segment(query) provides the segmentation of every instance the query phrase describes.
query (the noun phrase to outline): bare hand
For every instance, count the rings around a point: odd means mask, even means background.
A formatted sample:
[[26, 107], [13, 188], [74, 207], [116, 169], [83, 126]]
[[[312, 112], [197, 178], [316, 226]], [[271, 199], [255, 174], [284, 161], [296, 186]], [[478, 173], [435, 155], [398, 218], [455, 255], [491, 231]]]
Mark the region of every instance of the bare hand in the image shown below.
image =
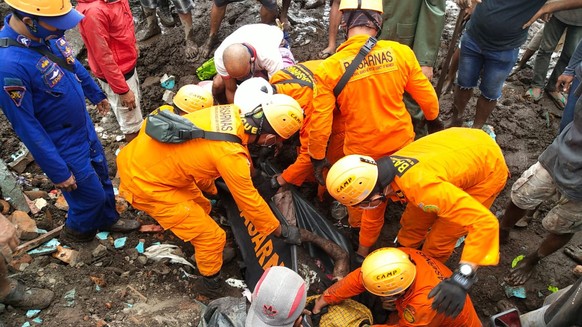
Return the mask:
[[316, 299], [312, 312], [314, 314], [316, 314], [320, 312], [322, 308], [326, 307], [328, 304], [324, 299], [323, 294]]
[[73, 174], [71, 174], [71, 175], [68, 179], [63, 182], [59, 183], [55, 185], [56, 188], [61, 190], [62, 191], [70, 192], [76, 190], [77, 188], [77, 186], [75, 178]]
[[108, 99], [106, 99], [108, 98], [104, 99], [96, 105], [97, 111], [98, 109], [99, 114], [103, 115], [107, 115], [110, 109], [110, 105]]
[[556, 90], [564, 92], [564, 93], [568, 93], [572, 84], [574, 77], [573, 75], [565, 75], [563, 74], [558, 77], [556, 85]]
[[525, 29], [530, 27], [535, 21], [543, 16], [552, 12], [552, 5], [549, 5], [549, 3], [546, 3], [534, 14], [529, 21], [525, 23], [522, 27], [522, 29]]
[[455, 0], [456, 4], [462, 9], [465, 9], [473, 7], [473, 2], [477, 3], [481, 3], [483, 1], [481, 0]]
[[127, 107], [129, 111], [131, 111], [136, 108], [136, 101], [135, 96], [132, 90], [129, 90], [127, 93], [120, 95], [122, 106]]
[[431, 66], [421, 66], [421, 69], [423, 73], [428, 79], [429, 81], [432, 80], [433, 76], [433, 67]]
[[12, 252], [18, 247], [19, 241], [15, 227], [7, 218], [0, 214], [0, 252], [8, 262], [12, 259]]

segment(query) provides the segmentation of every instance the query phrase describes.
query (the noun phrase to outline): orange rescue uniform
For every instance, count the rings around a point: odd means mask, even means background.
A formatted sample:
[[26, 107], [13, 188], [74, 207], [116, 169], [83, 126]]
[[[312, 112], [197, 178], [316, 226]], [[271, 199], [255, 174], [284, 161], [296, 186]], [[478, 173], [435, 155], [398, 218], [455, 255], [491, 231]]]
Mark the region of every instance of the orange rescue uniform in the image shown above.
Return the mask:
[[[480, 266], [497, 264], [499, 259], [498, 221], [489, 208], [499, 193], [504, 188], [509, 172], [500, 148], [490, 136], [481, 130], [465, 128], [452, 128], [426, 136], [416, 141], [393, 154], [391, 158], [397, 171], [391, 186], [395, 193], [393, 201], [409, 202], [401, 218], [401, 229], [398, 234], [398, 242], [403, 246], [417, 248], [424, 242], [422, 249], [428, 255], [443, 262], [449, 258], [459, 237], [467, 235], [460, 261], [472, 263]], [[362, 228], [359, 241], [368, 247], [374, 244], [383, 225], [383, 220], [370, 219], [365, 211], [362, 220]]]
[[[398, 248], [409, 255], [411, 260], [416, 265], [416, 276], [414, 281], [401, 297], [397, 299], [395, 303], [399, 318], [397, 325], [372, 325], [376, 326], [454, 326], [473, 327], [482, 326], [473, 306], [471, 299], [467, 296], [463, 310], [455, 319], [438, 313], [431, 308], [432, 300], [428, 298], [428, 294], [438, 283], [452, 275], [451, 271], [442, 263], [428, 256], [419, 250], [408, 248]], [[329, 304], [336, 304], [344, 300], [357, 295], [365, 291], [361, 269], [358, 268], [323, 292], [324, 300]]]
[[334, 113], [336, 105], [343, 119], [345, 133], [344, 150], [345, 155], [354, 154], [362, 154], [378, 158], [392, 153], [413, 141], [414, 133], [411, 118], [403, 102], [403, 95], [405, 91], [411, 94], [420, 106], [428, 120], [437, 119], [439, 112], [438, 99], [430, 81], [425, 77], [413, 52], [410, 48], [397, 42], [380, 40], [360, 64], [337, 98], [334, 95], [333, 90], [356, 55], [368, 39], [368, 35], [357, 35], [350, 38], [340, 46], [335, 54], [325, 60], [316, 70], [313, 109], [309, 131], [308, 149], [310, 156], [316, 159], [323, 159], [326, 155], [326, 150], [335, 119]]
[[218, 273], [222, 265], [222, 252], [226, 240], [224, 232], [209, 215], [211, 207], [209, 200], [204, 197], [196, 181], [207, 181], [222, 177], [227, 185], [242, 215], [252, 221], [256, 229], [265, 234], [270, 234], [279, 226], [279, 222], [263, 199], [255, 189], [251, 180], [250, 156], [246, 147], [248, 136], [244, 131], [239, 109], [234, 104], [207, 108], [183, 116], [203, 130], [234, 134], [242, 139], [243, 144], [202, 139], [195, 139], [177, 144], [162, 143], [148, 136], [145, 132], [145, 123], [136, 138], [120, 151], [116, 162], [121, 182], [119, 189], [121, 195], [138, 210], [143, 210], [155, 219], [165, 229], [169, 229], [182, 240], [191, 242], [195, 249], [196, 262], [201, 274], [207, 276]]

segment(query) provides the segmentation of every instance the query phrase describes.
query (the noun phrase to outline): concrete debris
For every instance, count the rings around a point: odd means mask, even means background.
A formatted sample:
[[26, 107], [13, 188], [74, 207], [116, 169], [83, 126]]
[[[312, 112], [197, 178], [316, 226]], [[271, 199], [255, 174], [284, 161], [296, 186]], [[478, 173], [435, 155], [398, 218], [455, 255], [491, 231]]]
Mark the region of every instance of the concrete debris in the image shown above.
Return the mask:
[[164, 230], [160, 225], [152, 224], [148, 225], [142, 225], [139, 230], [140, 232], [145, 233], [154, 233], [163, 232]]
[[38, 237], [38, 233], [36, 223], [33, 219], [31, 219], [27, 213], [23, 211], [17, 210], [12, 213], [12, 214], [9, 218], [12, 223], [13, 223], [20, 232], [20, 238], [23, 240], [30, 240]]
[[69, 206], [66, 200], [62, 194], [60, 194], [57, 198], [54, 205], [57, 208], [64, 211], [68, 211], [69, 210]]
[[5, 164], [3, 160], [0, 160], [0, 190], [5, 200], [11, 204], [13, 208], [26, 212], [30, 211], [28, 204], [22, 192], [22, 190], [17, 179], [15, 177]]
[[177, 263], [187, 265], [195, 269], [194, 265], [181, 256], [182, 254], [181, 250], [179, 250], [178, 246], [169, 244], [162, 244], [158, 245], [153, 245], [147, 248], [143, 254], [153, 261], [159, 261], [165, 258], [169, 258], [171, 263]]
[[6, 200], [0, 199], [1, 213], [4, 215], [8, 214], [8, 213], [10, 209], [10, 205]]
[[573, 271], [574, 275], [578, 277], [582, 277], [582, 265], [576, 265], [578, 266], [574, 267]]
[[107, 247], [101, 244], [99, 244], [92, 252], [92, 257], [95, 258], [100, 258], [106, 255], [107, 251]]
[[8, 163], [11, 169], [18, 173], [18, 174], [22, 174], [28, 165], [29, 164], [34, 161], [34, 159], [24, 144], [20, 142], [20, 148], [13, 154], [11, 156], [12, 161]]
[[57, 250], [52, 256], [72, 266], [75, 266], [79, 260], [79, 252], [75, 250], [69, 248], [65, 248], [59, 245], [58, 247], [57, 245]]

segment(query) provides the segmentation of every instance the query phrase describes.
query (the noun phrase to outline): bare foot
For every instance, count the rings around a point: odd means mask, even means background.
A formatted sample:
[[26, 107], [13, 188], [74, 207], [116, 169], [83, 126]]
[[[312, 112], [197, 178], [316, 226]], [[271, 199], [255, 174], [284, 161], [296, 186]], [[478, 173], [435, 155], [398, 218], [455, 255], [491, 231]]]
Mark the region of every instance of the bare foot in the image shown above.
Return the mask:
[[217, 41], [217, 36], [210, 36], [205, 42], [202, 46], [201, 49], [200, 56], [204, 59], [208, 58], [208, 57], [212, 51], [218, 40]]
[[580, 264], [582, 264], [582, 244], [578, 245], [569, 245], [564, 248], [564, 253], [575, 261]]
[[194, 41], [190, 40], [186, 40], [186, 43], [185, 54], [188, 59], [192, 59], [196, 58], [199, 52], [199, 50], [197, 46]]
[[534, 260], [534, 258], [528, 258], [527, 256], [522, 260], [517, 265], [504, 280], [510, 285], [515, 286], [522, 285], [530, 278], [537, 263], [537, 260]]

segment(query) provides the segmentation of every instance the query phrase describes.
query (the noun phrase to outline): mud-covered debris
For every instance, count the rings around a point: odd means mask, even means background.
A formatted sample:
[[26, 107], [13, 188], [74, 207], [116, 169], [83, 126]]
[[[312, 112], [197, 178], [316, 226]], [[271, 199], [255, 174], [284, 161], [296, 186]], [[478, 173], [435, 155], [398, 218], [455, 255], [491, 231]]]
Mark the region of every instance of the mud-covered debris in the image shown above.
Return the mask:
[[32, 257], [28, 254], [24, 254], [14, 259], [10, 262], [10, 266], [19, 271], [23, 271], [29, 266], [32, 261]]
[[37, 199], [42, 198], [48, 199], [49, 197], [47, 192], [45, 191], [37, 190], [33, 190], [31, 191], [25, 191], [23, 192], [29, 199], [34, 201], [35, 200]]
[[107, 251], [107, 247], [101, 244], [98, 244], [92, 252], [92, 257], [95, 259], [101, 258], [101, 257], [105, 256], [108, 250]]
[[76, 289], [74, 288], [65, 293], [64, 296], [65, 304], [63, 304], [67, 307], [73, 307], [75, 304], [76, 293]]

